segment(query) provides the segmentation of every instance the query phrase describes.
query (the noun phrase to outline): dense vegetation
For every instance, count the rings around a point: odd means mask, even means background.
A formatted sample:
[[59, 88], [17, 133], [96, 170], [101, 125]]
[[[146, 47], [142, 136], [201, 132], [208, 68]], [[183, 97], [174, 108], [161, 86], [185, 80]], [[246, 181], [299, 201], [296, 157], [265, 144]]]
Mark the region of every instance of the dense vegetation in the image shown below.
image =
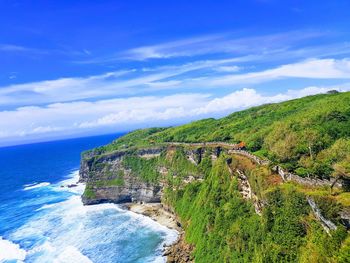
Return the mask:
[[166, 142], [192, 142], [225, 141], [235, 143], [242, 141], [246, 142], [249, 150], [260, 156], [264, 156], [301, 176], [313, 176], [325, 178], [332, 176], [343, 176], [350, 173], [350, 92], [343, 93], [315, 95], [280, 103], [263, 105], [234, 113], [222, 119], [205, 119], [180, 126], [168, 128], [154, 128], [135, 131], [124, 136], [112, 143], [99, 149], [101, 153], [124, 148], [140, 146], [149, 146]]
[[[307, 204], [305, 194], [300, 192], [293, 184], [270, 186], [266, 185], [260, 188], [261, 194], [268, 204], [265, 208], [261, 217], [256, 214], [251, 203], [243, 200], [238, 190], [238, 184], [236, 178], [231, 176], [226, 165], [226, 156], [222, 155], [207, 172], [206, 179], [202, 182], [194, 182], [176, 191], [168, 189], [166, 193], [166, 201], [172, 205], [181, 219], [186, 232], [186, 241], [195, 245], [194, 255], [196, 262], [341, 262], [349, 262], [349, 238], [345, 228], [338, 223], [338, 229], [329, 236], [313, 216], [310, 208]], [[333, 212], [338, 208], [332, 201], [322, 203], [324, 214], [336, 222], [337, 214]], [[261, 167], [254, 171], [257, 174]]]
[[159, 173], [156, 168], [159, 161], [159, 158], [145, 159], [132, 155], [128, 156], [126, 156], [123, 160], [124, 167], [131, 170], [134, 175], [139, 177], [144, 181], [153, 183], [158, 181], [159, 175]]

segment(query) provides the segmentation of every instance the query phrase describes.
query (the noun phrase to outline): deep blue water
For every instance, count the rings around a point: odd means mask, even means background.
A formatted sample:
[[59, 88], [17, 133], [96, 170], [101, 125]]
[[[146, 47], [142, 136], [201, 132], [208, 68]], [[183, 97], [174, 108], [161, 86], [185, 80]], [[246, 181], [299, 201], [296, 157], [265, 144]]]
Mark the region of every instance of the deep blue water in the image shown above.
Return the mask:
[[66, 186], [77, 181], [80, 158], [80, 153], [85, 150], [108, 143], [118, 136], [110, 135], [51, 142], [0, 148], [0, 262], [62, 262], [76, 263], [93, 262], [97, 263], [120, 262], [163, 262], [161, 255], [161, 248], [164, 242], [169, 242], [176, 237], [175, 233], [161, 226], [149, 219], [121, 209], [117, 206], [112, 204], [106, 204], [84, 207], [79, 199], [83, 189], [83, 185], [71, 189]]

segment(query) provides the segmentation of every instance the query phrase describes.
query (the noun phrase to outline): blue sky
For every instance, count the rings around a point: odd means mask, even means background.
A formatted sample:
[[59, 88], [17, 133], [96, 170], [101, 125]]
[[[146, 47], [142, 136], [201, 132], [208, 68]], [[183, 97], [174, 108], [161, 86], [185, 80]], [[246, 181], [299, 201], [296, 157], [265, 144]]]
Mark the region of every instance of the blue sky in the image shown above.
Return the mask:
[[343, 91], [350, 90], [350, 26], [350, 1], [298, 1], [258, 0], [222, 1], [18, 1], [0, 0], [0, 145], [5, 145], [131, 130], [136, 128], [163, 125], [174, 125], [206, 117], [219, 117], [231, 112], [260, 104], [280, 101], [323, 92], [333, 88]]

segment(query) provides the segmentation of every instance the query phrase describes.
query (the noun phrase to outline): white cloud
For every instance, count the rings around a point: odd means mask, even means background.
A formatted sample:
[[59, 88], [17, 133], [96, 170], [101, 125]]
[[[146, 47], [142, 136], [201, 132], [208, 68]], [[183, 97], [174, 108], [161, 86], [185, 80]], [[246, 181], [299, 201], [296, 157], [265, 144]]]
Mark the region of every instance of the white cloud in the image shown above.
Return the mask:
[[307, 39], [314, 39], [322, 37], [326, 35], [326, 33], [315, 31], [307, 31], [293, 31], [282, 33], [249, 37], [242, 37], [237, 34], [217, 34], [191, 38], [158, 44], [139, 47], [128, 50], [115, 57], [119, 59], [123, 57], [129, 59], [136, 60], [159, 59], [163, 59], [175, 57], [190, 57], [205, 54], [223, 53], [238, 54], [265, 54], [277, 52], [286, 52], [291, 45]]
[[0, 43], [0, 52], [4, 52], [14, 54], [28, 55], [33, 56], [33, 55], [38, 56], [50, 55], [55, 54], [63, 55], [71, 57], [73, 56], [76, 57], [83, 57], [90, 56], [91, 52], [90, 51], [86, 49], [80, 50], [74, 50], [67, 46], [63, 47], [64, 46], [59, 46], [59, 48], [53, 48], [49, 49], [45, 48], [41, 48], [31, 47], [14, 44]]
[[[219, 114], [222, 114], [257, 105], [291, 99], [313, 94], [323, 93], [335, 87], [308, 87], [300, 90], [290, 90], [284, 93], [277, 94], [268, 96], [260, 93], [256, 90], [247, 88], [233, 92], [221, 97], [215, 97], [205, 94], [180, 94], [168, 96], [153, 96], [137, 97], [103, 100], [92, 102], [81, 101], [77, 102], [61, 103], [50, 104], [42, 107], [37, 106], [21, 107], [11, 111], [4, 111], [0, 112], [0, 140], [21, 139], [25, 139], [32, 136], [47, 136], [61, 134], [85, 133], [113, 127], [114, 131], [124, 131], [129, 129], [129, 127], [141, 127], [160, 124], [169, 124], [180, 121], [186, 121]], [[343, 91], [350, 91], [350, 83], [337, 88]]]
[[328, 78], [350, 78], [350, 59], [342, 59], [338, 60], [334, 59], [314, 59], [312, 60], [308, 60], [295, 64], [285, 65], [275, 69], [266, 71], [261, 73], [261, 75], [269, 76], [274, 77], [290, 77], [313, 78], [317, 79]]
[[12, 85], [0, 88], [0, 105], [20, 105], [32, 103], [36, 104], [38, 103], [42, 104], [56, 102], [61, 102], [105, 97], [136, 94], [139, 92], [143, 92], [148, 88], [152, 89], [171, 88], [182, 83], [182, 79], [174, 80], [167, 79], [189, 72], [204, 69], [214, 69], [221, 65], [228, 65], [233, 63], [236, 59], [223, 59], [221, 60], [206, 60], [178, 65], [158, 66], [158, 67], [127, 70], [123, 70], [114, 72], [109, 72], [99, 75], [76, 78], [66, 78], [21, 84]]
[[[156, 91], [168, 89], [176, 89], [185, 92], [189, 88], [197, 87], [198, 93], [201, 89], [216, 88], [223, 86], [234, 87], [234, 85], [251, 84], [255, 84], [285, 78], [341, 79], [350, 79], [350, 59], [311, 59], [291, 64], [282, 65], [275, 68], [254, 72], [239, 72], [243, 69], [234, 64], [237, 59], [233, 58], [231, 59], [206, 60], [178, 65], [158, 66], [158, 67], [117, 71], [83, 78], [63, 78], [54, 80], [12, 85], [0, 88], [0, 105], [20, 105], [43, 104], [91, 99], [97, 99], [120, 96], [124, 95], [133, 96], [149, 91]], [[203, 74], [203, 70], [211, 71], [213, 74]]]
[[200, 54], [205, 53], [209, 53], [212, 48], [209, 44], [215, 41], [220, 41], [220, 42], [224, 39], [224, 35], [210, 35], [201, 37], [191, 38], [155, 45], [146, 46], [134, 48], [123, 52], [126, 59], [130, 59], [139, 60], [144, 60], [154, 58], [166, 58], [182, 56], [191, 56]]
[[350, 59], [342, 59], [338, 60], [334, 59], [310, 59], [297, 63], [284, 65], [271, 69], [265, 70], [258, 72], [252, 72], [240, 74], [232, 74], [224, 76], [208, 78], [200, 81], [197, 85], [202, 86], [220, 86], [240, 84], [246, 84], [261, 83], [278, 79], [287, 78], [299, 78], [322, 79], [350, 79]]
[[116, 89], [115, 84], [122, 81], [119, 78], [133, 71], [131, 70], [127, 71], [110, 72], [100, 75], [81, 78], [64, 78], [53, 80], [43, 81], [21, 84], [12, 85], [0, 88], [0, 104], [7, 105], [13, 104], [18, 105], [32, 103], [36, 104], [39, 103], [48, 103], [60, 101], [69, 101], [110, 95], [113, 94], [117, 95], [124, 93], [130, 92], [125, 85], [123, 91]]
[[152, 59], [160, 59], [169, 60], [180, 57], [187, 58], [218, 54], [222, 57], [235, 56], [237, 61], [243, 62], [272, 61], [291, 61], [297, 59], [304, 59], [310, 57], [324, 58], [330, 56], [350, 54], [350, 42], [345, 42], [337, 43], [323, 40], [331, 38], [337, 33], [306, 30], [297, 30], [286, 32], [263, 35], [258, 35], [251, 37], [242, 36], [242, 32], [207, 35], [166, 42], [158, 44], [141, 46], [129, 49], [121, 52], [109, 54], [102, 57], [93, 57], [91, 56], [87, 59], [74, 62], [82, 64], [111, 64], [122, 60], [145, 61]]
[[34, 48], [31, 48], [23, 46], [10, 44], [0, 44], [0, 51], [5, 52], [25, 52], [38, 53], [42, 54], [47, 53], [47, 51]]
[[233, 66], [220, 66], [214, 69], [217, 71], [222, 72], [236, 72], [240, 70], [241, 68], [235, 65]]
[[203, 107], [198, 108], [193, 110], [197, 114], [205, 114], [217, 112], [228, 111], [235, 111], [235, 110], [259, 105], [269, 103], [274, 103], [294, 99], [317, 94], [325, 93], [330, 90], [337, 90], [343, 92], [350, 91], [350, 83], [346, 83], [341, 85], [333, 86], [322, 87], [312, 86], [297, 90], [288, 90], [284, 93], [279, 93], [274, 95], [266, 96], [259, 93], [254, 89], [246, 88], [229, 94], [220, 98], [215, 98], [211, 100]]

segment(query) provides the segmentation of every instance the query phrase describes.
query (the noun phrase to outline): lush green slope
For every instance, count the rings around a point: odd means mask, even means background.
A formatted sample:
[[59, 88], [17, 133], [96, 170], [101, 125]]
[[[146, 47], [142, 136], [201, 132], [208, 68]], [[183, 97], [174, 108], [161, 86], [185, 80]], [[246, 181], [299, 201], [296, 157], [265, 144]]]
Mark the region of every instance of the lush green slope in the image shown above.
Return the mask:
[[[335, 211], [340, 208], [330, 199], [318, 200], [326, 216], [338, 224], [338, 229], [329, 236], [314, 217], [307, 203], [305, 194], [301, 192], [292, 184], [284, 184], [270, 185], [259, 190], [266, 203], [262, 216], [256, 215], [251, 202], [242, 199], [236, 177], [231, 176], [227, 168], [226, 163], [228, 156], [222, 155], [214, 164], [212, 168], [207, 167], [207, 178], [202, 182], [195, 182], [186, 186], [182, 189], [173, 192], [170, 188], [166, 193], [167, 199], [181, 219], [185, 230], [187, 242], [195, 244], [194, 256], [197, 262], [309, 262], [349, 262], [349, 246], [348, 241], [349, 237], [344, 227], [338, 223]], [[255, 172], [258, 176], [262, 176], [259, 168]], [[247, 175], [252, 173], [246, 170]]]
[[147, 146], [167, 142], [193, 142], [224, 141], [236, 143], [240, 141], [246, 142], [248, 149], [258, 155], [267, 157], [271, 160], [303, 176], [311, 175], [328, 178], [334, 171], [334, 167], [345, 170], [350, 168], [344, 166], [350, 162], [350, 92], [333, 94], [322, 94], [274, 104], [269, 104], [234, 113], [222, 119], [205, 119], [176, 127], [166, 128], [156, 128], [140, 130], [130, 133], [111, 144], [98, 149], [103, 152], [135, 146]]

